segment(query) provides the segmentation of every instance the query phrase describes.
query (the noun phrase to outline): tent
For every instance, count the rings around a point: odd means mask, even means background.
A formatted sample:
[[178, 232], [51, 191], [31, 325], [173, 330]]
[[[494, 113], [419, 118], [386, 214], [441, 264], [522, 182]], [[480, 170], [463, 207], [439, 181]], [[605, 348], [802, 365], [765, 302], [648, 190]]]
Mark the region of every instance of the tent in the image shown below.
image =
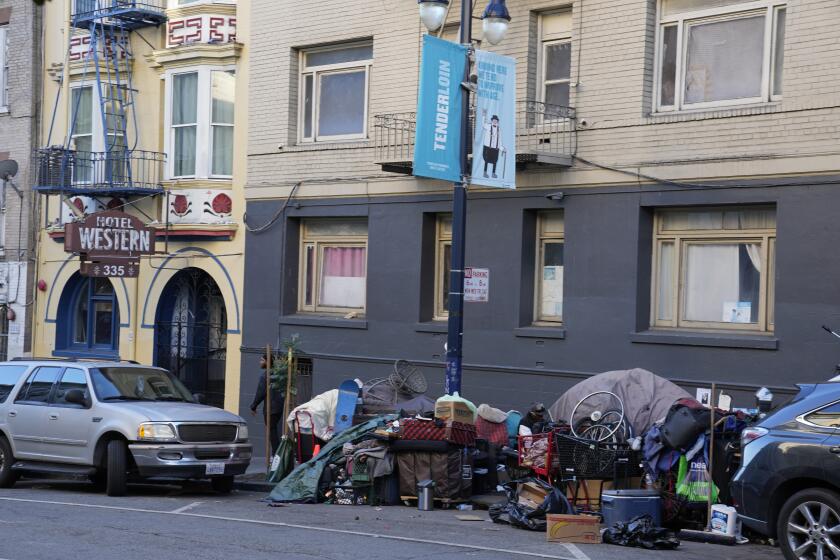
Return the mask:
[[391, 415], [376, 418], [343, 431], [331, 439], [322, 449], [318, 455], [305, 463], [301, 464], [275, 486], [268, 499], [274, 502], [288, 502], [317, 503], [319, 499], [318, 487], [321, 476], [325, 467], [329, 463], [339, 461], [343, 456], [343, 447], [344, 443], [357, 441], [367, 434], [395, 419], [396, 416]]
[[[609, 391], [617, 395], [623, 402], [626, 420], [636, 435], [643, 435], [656, 421], [663, 420], [674, 401], [683, 398], [691, 398], [690, 394], [673, 383], [644, 369], [637, 368], [629, 370], [621, 370], [602, 373], [589, 378], [575, 385], [562, 395], [548, 410], [555, 421], [559, 420], [570, 421], [575, 406], [588, 395], [597, 391]], [[596, 406], [603, 407], [611, 397], [605, 395], [600, 404], [597, 397], [584, 404], [577, 412], [576, 418], [590, 414]]]

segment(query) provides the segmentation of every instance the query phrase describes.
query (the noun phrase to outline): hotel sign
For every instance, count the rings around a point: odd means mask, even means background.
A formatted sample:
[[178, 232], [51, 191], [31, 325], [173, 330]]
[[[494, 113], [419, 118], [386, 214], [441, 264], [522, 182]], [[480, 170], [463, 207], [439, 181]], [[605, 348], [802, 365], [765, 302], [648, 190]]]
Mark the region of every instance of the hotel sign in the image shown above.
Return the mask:
[[141, 255], [153, 254], [155, 250], [155, 234], [153, 229], [146, 226], [136, 217], [121, 211], [115, 210], [92, 214], [80, 222], [73, 222], [65, 225], [65, 252], [79, 253], [82, 263], [80, 273], [85, 276], [110, 277], [137, 277], [139, 270], [139, 260]]

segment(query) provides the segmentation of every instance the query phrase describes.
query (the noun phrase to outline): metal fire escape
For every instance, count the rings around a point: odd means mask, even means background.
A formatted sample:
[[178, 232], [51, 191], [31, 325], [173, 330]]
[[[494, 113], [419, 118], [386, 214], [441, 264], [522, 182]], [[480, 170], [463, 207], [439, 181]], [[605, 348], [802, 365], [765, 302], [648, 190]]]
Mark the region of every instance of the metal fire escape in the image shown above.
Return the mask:
[[[39, 166], [35, 190], [46, 194], [100, 196], [152, 195], [163, 192], [162, 174], [166, 154], [138, 149], [139, 127], [138, 116], [135, 110], [135, 90], [132, 79], [133, 56], [130, 39], [131, 31], [144, 27], [157, 26], [166, 21], [164, 0], [72, 0], [71, 26], [89, 32], [89, 45], [82, 57], [79, 83], [92, 88], [91, 99], [92, 107], [84, 106], [85, 96], [75, 93], [71, 94], [64, 81], [70, 79], [71, 68], [67, 66], [62, 71], [62, 88], [70, 98], [64, 100], [69, 112], [69, 128], [62, 145], [51, 145], [38, 150]], [[68, 40], [67, 49], [71, 48], [72, 35]]]

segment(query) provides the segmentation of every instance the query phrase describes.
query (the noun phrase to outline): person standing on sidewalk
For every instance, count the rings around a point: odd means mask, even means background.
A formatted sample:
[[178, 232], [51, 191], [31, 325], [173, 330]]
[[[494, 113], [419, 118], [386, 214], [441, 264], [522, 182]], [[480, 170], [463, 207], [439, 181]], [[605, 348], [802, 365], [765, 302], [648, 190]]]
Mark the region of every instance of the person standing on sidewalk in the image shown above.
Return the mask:
[[[270, 416], [265, 405], [266, 393], [266, 373], [261, 373], [254, 398], [250, 406], [251, 414], [255, 416], [259, 405], [263, 403], [263, 414], [264, 420], [270, 432], [270, 440], [272, 448], [272, 453], [277, 449], [280, 440], [279, 438], [280, 428], [284, 420], [283, 416], [284, 404], [284, 395], [283, 391], [272, 387], [270, 391]], [[265, 356], [260, 357], [260, 369], [271, 371], [271, 367], [267, 362]]]

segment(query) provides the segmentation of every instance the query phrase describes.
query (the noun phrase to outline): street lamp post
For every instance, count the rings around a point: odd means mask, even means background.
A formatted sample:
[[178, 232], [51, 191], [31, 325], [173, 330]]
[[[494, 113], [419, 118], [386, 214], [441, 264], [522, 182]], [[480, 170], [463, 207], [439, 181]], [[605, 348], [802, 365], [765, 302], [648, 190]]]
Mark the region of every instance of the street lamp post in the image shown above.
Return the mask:
[[[448, 305], [448, 332], [447, 341], [445, 390], [447, 394], [461, 393], [462, 367], [465, 247], [467, 192], [469, 177], [469, 150], [471, 139], [469, 124], [470, 90], [467, 86], [470, 82], [471, 64], [467, 63], [465, 71], [461, 113], [460, 181], [454, 183], [452, 227], [452, 244], [450, 270], [450, 287]], [[497, 44], [503, 39], [510, 19], [504, 0], [490, 0], [482, 17], [485, 36], [491, 44]], [[418, 0], [421, 19], [430, 31], [435, 31], [443, 25], [449, 0]], [[460, 43], [467, 46], [471, 57], [473, 0], [461, 0]]]

